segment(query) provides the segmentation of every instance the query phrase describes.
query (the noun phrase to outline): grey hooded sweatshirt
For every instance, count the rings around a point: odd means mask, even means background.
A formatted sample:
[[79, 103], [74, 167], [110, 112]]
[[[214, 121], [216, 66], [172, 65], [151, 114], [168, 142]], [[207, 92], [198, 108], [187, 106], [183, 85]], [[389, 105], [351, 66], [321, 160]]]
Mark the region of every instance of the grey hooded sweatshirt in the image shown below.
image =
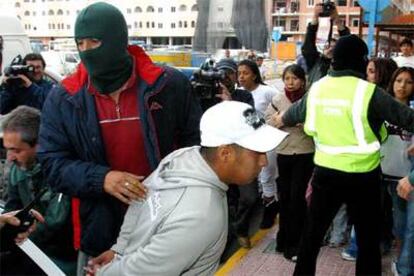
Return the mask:
[[113, 261], [98, 270], [98, 275], [213, 275], [216, 270], [226, 242], [228, 225], [226, 195], [227, 185], [220, 181], [215, 173], [202, 157], [199, 151], [200, 147], [196, 146], [175, 151], [163, 159], [156, 170], [143, 182], [149, 189], [146, 201], [141, 202], [135, 201], [128, 208], [117, 242], [112, 248], [117, 253]]

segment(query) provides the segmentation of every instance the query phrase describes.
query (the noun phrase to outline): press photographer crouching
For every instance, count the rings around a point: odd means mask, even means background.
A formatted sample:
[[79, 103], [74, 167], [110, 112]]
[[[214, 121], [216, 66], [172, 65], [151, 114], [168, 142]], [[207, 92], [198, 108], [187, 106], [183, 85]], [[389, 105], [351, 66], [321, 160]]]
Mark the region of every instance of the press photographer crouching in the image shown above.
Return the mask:
[[194, 92], [200, 100], [201, 106], [204, 112], [210, 107], [220, 102], [227, 100], [232, 100], [246, 103], [254, 107], [254, 101], [251, 93], [243, 89], [236, 88], [237, 76], [237, 64], [232, 58], [225, 58], [217, 62], [213, 68], [206, 70], [201, 69], [194, 73], [192, 83]]
[[26, 55], [23, 60], [19, 55], [14, 59], [10, 65], [4, 68], [4, 74], [0, 90], [0, 114], [7, 114], [18, 106], [24, 105], [36, 108], [41, 110], [44, 102], [49, 92], [52, 87], [52, 83], [44, 78], [44, 70], [46, 65], [43, 57], [39, 54], [32, 53]]

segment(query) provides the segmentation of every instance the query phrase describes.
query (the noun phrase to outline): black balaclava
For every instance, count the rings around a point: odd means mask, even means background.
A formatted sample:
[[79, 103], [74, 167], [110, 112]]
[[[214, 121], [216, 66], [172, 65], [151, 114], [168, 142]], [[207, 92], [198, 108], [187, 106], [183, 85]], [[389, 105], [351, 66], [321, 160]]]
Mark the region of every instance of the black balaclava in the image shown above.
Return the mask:
[[128, 79], [131, 75], [132, 71], [132, 59], [127, 50], [128, 42], [128, 31], [126, 22], [121, 12], [115, 7], [106, 3], [98, 2], [83, 9], [79, 14], [76, 20], [75, 27], [75, 39], [90, 38], [100, 39], [101, 45], [97, 48], [84, 51], [79, 53], [82, 62], [85, 66], [87, 70], [93, 85], [100, 93], [107, 94], [111, 93], [119, 89]]
[[337, 42], [333, 51], [332, 68], [335, 70], [352, 70], [357, 72], [365, 76], [366, 72], [366, 68], [368, 63], [368, 50], [367, 46], [364, 41], [357, 36], [352, 34], [339, 38]]

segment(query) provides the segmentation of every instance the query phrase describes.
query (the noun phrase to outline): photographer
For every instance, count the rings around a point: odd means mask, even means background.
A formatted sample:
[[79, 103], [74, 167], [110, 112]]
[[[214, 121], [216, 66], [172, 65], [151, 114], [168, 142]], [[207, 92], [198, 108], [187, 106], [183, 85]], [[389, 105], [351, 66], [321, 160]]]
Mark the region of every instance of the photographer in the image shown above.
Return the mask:
[[219, 81], [219, 86], [218, 92], [215, 96], [215, 98], [209, 99], [201, 99], [201, 104], [203, 111], [207, 110], [210, 107], [222, 101], [228, 100], [232, 100], [246, 103], [254, 107], [254, 101], [251, 93], [243, 89], [236, 88], [237, 76], [237, 63], [233, 59], [229, 58], [223, 58], [215, 65], [214, 70], [217, 72], [223, 72], [223, 79]]
[[[23, 65], [29, 65], [33, 66], [33, 72], [28, 72], [24, 74], [20, 74], [12, 75], [14, 74], [4, 75], [0, 91], [0, 114], [6, 114], [8, 113], [18, 106], [25, 105], [33, 107], [41, 110], [48, 93], [52, 87], [52, 83], [44, 78], [44, 70], [46, 65], [43, 57], [39, 54], [32, 53], [27, 55], [26, 55], [22, 62]], [[10, 69], [12, 74], [13, 70], [13, 64]]]
[[305, 39], [302, 48], [302, 54], [305, 60], [308, 71], [308, 89], [315, 82], [326, 75], [330, 66], [334, 48], [336, 43], [336, 39], [332, 38], [330, 42], [328, 40], [321, 55], [318, 51], [316, 45], [316, 39], [319, 23], [319, 17], [329, 14], [332, 24], [336, 25], [340, 36], [350, 35], [350, 31], [339, 19], [338, 11], [334, 3], [329, 1], [325, 1], [322, 3], [315, 4], [314, 15], [312, 21], [308, 24]]

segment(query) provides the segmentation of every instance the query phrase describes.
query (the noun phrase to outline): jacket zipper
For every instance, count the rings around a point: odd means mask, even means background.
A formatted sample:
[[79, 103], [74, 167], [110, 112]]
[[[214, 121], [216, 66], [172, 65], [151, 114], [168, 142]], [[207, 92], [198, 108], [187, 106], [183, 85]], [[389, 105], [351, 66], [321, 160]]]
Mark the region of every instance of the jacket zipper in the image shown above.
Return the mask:
[[120, 108], [119, 103], [116, 103], [116, 108], [115, 106], [116, 109], [117, 119], [121, 119], [120, 110]]

